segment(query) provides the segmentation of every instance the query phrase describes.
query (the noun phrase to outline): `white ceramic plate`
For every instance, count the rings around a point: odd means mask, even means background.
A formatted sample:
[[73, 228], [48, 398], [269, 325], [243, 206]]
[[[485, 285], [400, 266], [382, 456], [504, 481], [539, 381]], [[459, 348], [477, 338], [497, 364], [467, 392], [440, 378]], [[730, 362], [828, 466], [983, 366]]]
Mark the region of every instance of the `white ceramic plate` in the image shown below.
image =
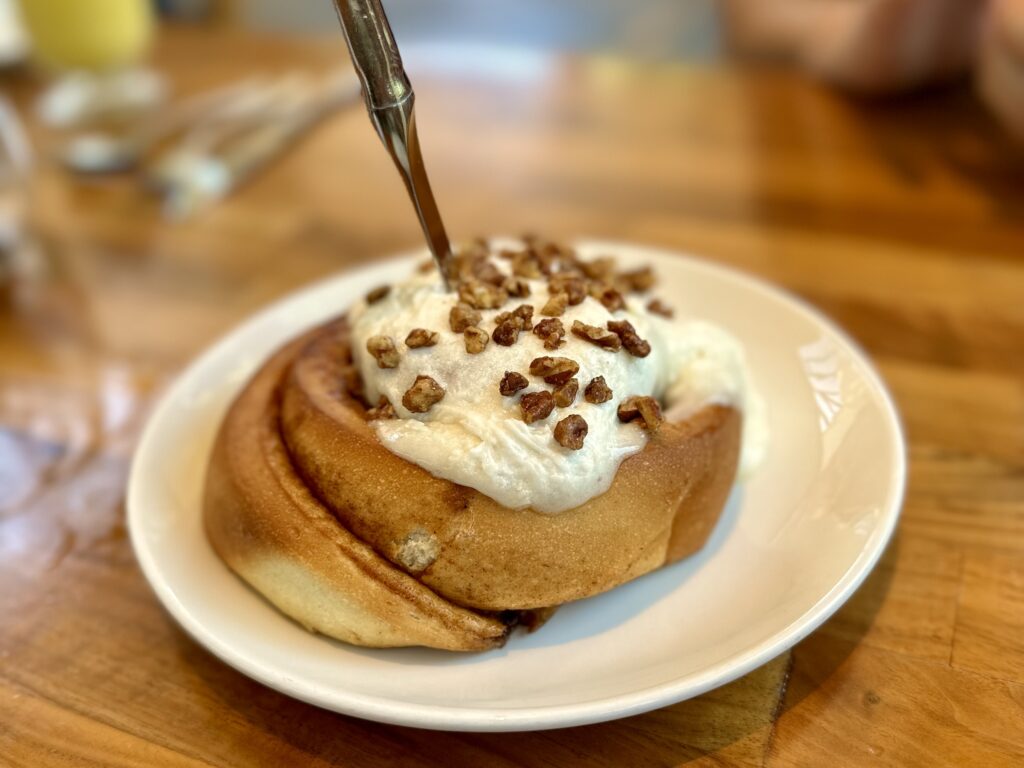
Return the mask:
[[283, 693], [329, 709], [378, 721], [434, 729], [496, 731], [544, 729], [602, 721], [650, 710], [691, 697], [737, 678], [792, 646], [827, 619], [855, 590], [878, 560], [896, 524], [905, 481], [904, 441], [893, 402], [867, 359], [841, 331], [811, 308], [772, 287], [736, 272], [680, 255], [619, 244], [580, 243], [583, 253], [616, 253], [624, 263], [653, 263], [661, 279], [659, 293], [680, 311], [717, 322], [745, 342], [754, 377], [770, 410], [771, 445], [767, 460], [753, 478], [737, 488], [710, 542], [698, 555], [599, 596], [564, 606], [536, 634], [515, 633], [501, 650], [463, 655], [425, 649], [364, 650], [310, 634], [281, 614], [228, 570], [205, 540], [200, 521], [201, 485], [213, 436], [227, 405], [249, 376], [278, 344], [341, 310], [374, 286], [403, 277], [419, 255], [387, 262], [325, 280], [262, 311], [209, 350], [179, 378], [149, 422], [133, 463], [128, 498], [130, 534], [143, 570], [167, 609], [195, 639], [236, 669]]

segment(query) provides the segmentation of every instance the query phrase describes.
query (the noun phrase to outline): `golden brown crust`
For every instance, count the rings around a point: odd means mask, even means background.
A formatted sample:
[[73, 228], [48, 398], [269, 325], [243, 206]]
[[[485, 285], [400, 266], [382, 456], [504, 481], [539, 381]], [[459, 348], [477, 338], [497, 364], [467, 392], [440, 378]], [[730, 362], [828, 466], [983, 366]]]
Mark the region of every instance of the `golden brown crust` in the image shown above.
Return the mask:
[[309, 628], [351, 643], [368, 646], [422, 645], [453, 650], [480, 650], [502, 644], [508, 631], [503, 622], [451, 604], [376, 554], [370, 547], [350, 534], [310, 493], [296, 475], [278, 435], [278, 385], [296, 353], [305, 343], [305, 338], [283, 348], [254, 377], [230, 409], [221, 428], [208, 469], [204, 505], [204, 522], [211, 544], [226, 563], [281, 610]]
[[250, 382], [224, 420], [210, 466], [205, 507], [206, 526], [214, 546], [229, 565], [285, 612], [315, 630], [361, 645], [420, 645], [465, 650], [501, 644], [508, 629], [489, 612], [541, 608], [596, 594], [697, 551], [712, 531], [733, 481], [738, 455], [741, 416], [733, 408], [710, 406], [684, 422], [666, 422], [642, 451], [623, 461], [609, 491], [577, 508], [553, 515], [507, 509], [477, 491], [433, 476], [382, 447], [365, 418], [363, 406], [348, 395], [343, 384], [348, 342], [345, 321], [337, 321], [285, 347]]

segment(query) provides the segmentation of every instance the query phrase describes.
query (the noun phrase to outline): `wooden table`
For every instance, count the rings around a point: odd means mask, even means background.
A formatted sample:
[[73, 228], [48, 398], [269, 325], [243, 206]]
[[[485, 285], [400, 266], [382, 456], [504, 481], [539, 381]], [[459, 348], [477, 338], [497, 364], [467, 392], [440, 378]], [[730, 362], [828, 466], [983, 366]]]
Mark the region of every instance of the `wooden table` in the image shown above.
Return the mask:
[[[162, 610], [136, 565], [124, 529], [124, 484], [134, 441], [160, 388], [200, 349], [262, 304], [314, 279], [419, 241], [399, 180], [359, 108], [339, 114], [281, 163], [226, 204], [185, 224], [167, 224], [129, 181], [77, 182], [45, 166], [36, 177], [34, 217], [50, 258], [5, 298], [0, 320], [0, 764], [17, 766], [480, 765], [1024, 766], [1024, 158], [960, 88], [884, 105], [857, 104], [792, 74], [524, 54], [514, 59], [432, 52], [408, 56], [419, 94], [421, 129], [439, 200], [455, 234], [541, 232], [560, 238], [583, 234], [687, 249], [769, 278], [804, 296], [845, 326], [870, 352], [897, 396], [910, 438], [910, 483], [899, 532], [874, 574], [837, 616], [790, 652], [732, 684], [691, 701], [614, 723], [532, 734], [445, 734], [379, 725], [325, 712], [276, 694], [227, 667], [190, 640]], [[183, 91], [226, 80], [253, 68], [324, 67], [344, 60], [340, 38], [313, 44], [175, 32], [164, 37], [157, 59]], [[33, 85], [12, 79], [3, 86], [26, 103]]]

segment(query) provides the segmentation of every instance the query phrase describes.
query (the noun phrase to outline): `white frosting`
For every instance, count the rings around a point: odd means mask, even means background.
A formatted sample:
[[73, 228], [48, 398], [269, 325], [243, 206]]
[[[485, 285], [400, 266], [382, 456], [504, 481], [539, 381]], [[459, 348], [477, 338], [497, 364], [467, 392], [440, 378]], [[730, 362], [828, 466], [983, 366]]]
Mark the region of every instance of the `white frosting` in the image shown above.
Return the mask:
[[[466, 353], [463, 334], [450, 331], [449, 314], [456, 297], [443, 291], [436, 275], [420, 275], [393, 287], [388, 296], [369, 306], [362, 302], [351, 310], [353, 351], [371, 404], [384, 394], [401, 418], [371, 422], [383, 446], [439, 477], [476, 489], [508, 508], [530, 507], [549, 514], [572, 508], [608, 490], [622, 459], [642, 449], [648, 436], [637, 424], [623, 424], [617, 419], [616, 404], [628, 395], [654, 395], [667, 405], [669, 418], [682, 418], [709, 403], [734, 405], [744, 411], [741, 474], [757, 465], [766, 447], [767, 427], [763, 404], [750, 385], [742, 346], [727, 332], [703, 321], [668, 321], [647, 312], [638, 299], [627, 297], [627, 310], [612, 315], [593, 297], [567, 309], [561, 319], [566, 329], [566, 345], [550, 352], [536, 335], [525, 331], [510, 348], [491, 341], [480, 355]], [[569, 357], [579, 363], [580, 393], [570, 408], [556, 408], [548, 418], [528, 425], [521, 418], [519, 395], [551, 387], [528, 373], [530, 360], [545, 355]], [[653, 349], [646, 358], [633, 357], [624, 350], [614, 354], [570, 334], [574, 319], [603, 328], [610, 319], [628, 319]], [[429, 375], [444, 387], [446, 396], [425, 414], [411, 413], [402, 406], [402, 396], [418, 375]], [[554, 423], [570, 414], [580, 414], [590, 427], [581, 450], [564, 449], [553, 438]], [[480, 326], [489, 333], [494, 329], [493, 316], [527, 302], [535, 307], [534, 322], [544, 319], [538, 313], [549, 297], [545, 281], [532, 281], [530, 297], [510, 300], [501, 310], [484, 310]], [[380, 334], [393, 337], [402, 358], [395, 369], [380, 369], [365, 347], [368, 337]], [[587, 404], [582, 395], [587, 382], [602, 375], [615, 396], [604, 404]], [[518, 371], [530, 379], [530, 386], [511, 398], [500, 395], [497, 385], [506, 371]], [[441, 340], [433, 347], [408, 349], [403, 342], [413, 327], [437, 331]]]

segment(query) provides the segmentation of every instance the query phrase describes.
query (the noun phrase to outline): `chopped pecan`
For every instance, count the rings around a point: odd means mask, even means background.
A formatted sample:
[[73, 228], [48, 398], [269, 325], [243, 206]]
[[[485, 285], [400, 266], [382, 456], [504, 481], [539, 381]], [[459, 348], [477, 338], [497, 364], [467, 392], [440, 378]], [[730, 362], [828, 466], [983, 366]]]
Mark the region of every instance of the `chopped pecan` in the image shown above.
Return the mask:
[[517, 372], [511, 371], [506, 371], [499, 384], [499, 391], [502, 396], [512, 396], [517, 392], [527, 387], [529, 383], [525, 376]]
[[535, 392], [524, 394], [520, 399], [520, 405], [524, 421], [528, 424], [547, 418], [553, 410], [555, 405], [554, 398], [550, 392], [544, 391]]
[[650, 312], [671, 319], [674, 315], [674, 310], [659, 299], [655, 298], [647, 304], [646, 308]]
[[543, 340], [545, 348], [549, 350], [553, 350], [557, 349], [565, 343], [562, 340], [565, 334], [565, 330], [561, 321], [557, 318], [546, 318], [538, 323], [533, 330], [534, 334]]
[[532, 331], [533, 306], [528, 304], [523, 304], [512, 311], [499, 313], [495, 318], [496, 327], [510, 320], [515, 322], [520, 330]]
[[417, 272], [425, 274], [431, 272], [436, 266], [436, 262], [432, 259], [428, 259], [418, 263], [416, 270]]
[[508, 294], [510, 296], [521, 298], [529, 296], [531, 291], [528, 281], [520, 277], [509, 277], [504, 280], [502, 286]]
[[375, 288], [366, 294], [366, 300], [367, 304], [372, 304], [386, 297], [391, 292], [391, 285], [382, 285]]
[[515, 344], [518, 338], [522, 328], [522, 320], [516, 317], [510, 317], [499, 323], [491, 335], [496, 344], [504, 346], [511, 346]]
[[450, 326], [452, 331], [458, 333], [462, 333], [468, 327], [477, 325], [481, 322], [482, 316], [480, 312], [466, 304], [460, 302], [455, 305], [450, 312], [449, 317]]
[[612, 320], [607, 323], [608, 329], [616, 334], [620, 339], [624, 347], [631, 356], [643, 358], [650, 354], [651, 348], [650, 343], [639, 337], [631, 323], [626, 320]]
[[470, 354], [479, 354], [485, 349], [489, 341], [487, 333], [477, 326], [470, 326], [464, 330], [465, 349]]
[[572, 329], [573, 334], [600, 347], [612, 352], [616, 352], [621, 348], [622, 343], [618, 336], [610, 331], [594, 326], [583, 323], [577, 320], [573, 322]]
[[516, 252], [512, 257], [511, 262], [511, 269], [513, 275], [520, 278], [535, 279], [542, 277], [541, 269], [537, 259], [530, 251]]
[[529, 370], [531, 375], [542, 377], [548, 384], [562, 385], [569, 381], [579, 370], [579, 363], [564, 357], [541, 356], [531, 361]]
[[622, 290], [640, 293], [648, 291], [655, 285], [656, 281], [654, 273], [650, 266], [646, 266], [640, 268], [623, 272], [618, 274], [615, 279], [616, 283]]
[[631, 396], [620, 402], [617, 411], [619, 420], [623, 422], [630, 422], [638, 419], [642, 420], [644, 428], [652, 432], [656, 431], [664, 421], [660, 406], [653, 397], [645, 396]]
[[502, 287], [505, 282], [506, 278], [505, 274], [489, 259], [485, 258], [474, 263], [473, 270], [473, 276], [477, 279], [485, 283], [495, 287]]
[[399, 364], [399, 354], [392, 338], [384, 335], [373, 335], [367, 341], [366, 345], [367, 351], [376, 359], [379, 369], [394, 368]]
[[379, 399], [377, 406], [367, 409], [366, 414], [367, 420], [377, 420], [394, 419], [398, 417], [388, 398], [382, 395]]
[[587, 288], [585, 280], [579, 276], [574, 274], [559, 274], [552, 276], [549, 280], [549, 289], [552, 294], [562, 292], [566, 293], [569, 305], [577, 305], [583, 302], [587, 295]]
[[594, 297], [610, 312], [614, 312], [625, 308], [625, 302], [621, 293], [613, 287], [607, 286], [600, 286], [594, 293]]
[[540, 314], [551, 317], [556, 317], [562, 315], [568, 305], [568, 296], [565, 292], [551, 293], [549, 298], [540, 311]]
[[424, 413], [430, 410], [432, 406], [444, 398], [445, 390], [438, 382], [429, 376], [418, 375], [413, 384], [403, 395], [402, 402], [406, 409], [415, 413]]
[[612, 391], [608, 386], [603, 376], [598, 376], [591, 380], [587, 385], [584, 392], [584, 399], [588, 402], [594, 404], [598, 404], [606, 402], [612, 399], [613, 395]]
[[553, 431], [555, 440], [562, 446], [574, 450], [578, 450], [582, 448], [588, 432], [587, 422], [580, 415], [572, 414], [558, 421]]
[[607, 280], [613, 275], [615, 267], [615, 261], [614, 257], [599, 257], [589, 261], [581, 260], [578, 263], [579, 267], [585, 276], [593, 280]]
[[476, 309], [493, 309], [501, 307], [507, 300], [508, 294], [504, 289], [477, 279], [472, 278], [461, 283], [458, 288], [460, 301]]
[[412, 348], [417, 348], [428, 347], [436, 345], [439, 339], [439, 333], [421, 328], [414, 328], [407, 336], [405, 342], [407, 347]]
[[556, 406], [563, 408], [571, 406], [575, 401], [579, 388], [579, 381], [575, 378], [571, 378], [566, 383], [559, 386], [554, 389], [553, 394]]

